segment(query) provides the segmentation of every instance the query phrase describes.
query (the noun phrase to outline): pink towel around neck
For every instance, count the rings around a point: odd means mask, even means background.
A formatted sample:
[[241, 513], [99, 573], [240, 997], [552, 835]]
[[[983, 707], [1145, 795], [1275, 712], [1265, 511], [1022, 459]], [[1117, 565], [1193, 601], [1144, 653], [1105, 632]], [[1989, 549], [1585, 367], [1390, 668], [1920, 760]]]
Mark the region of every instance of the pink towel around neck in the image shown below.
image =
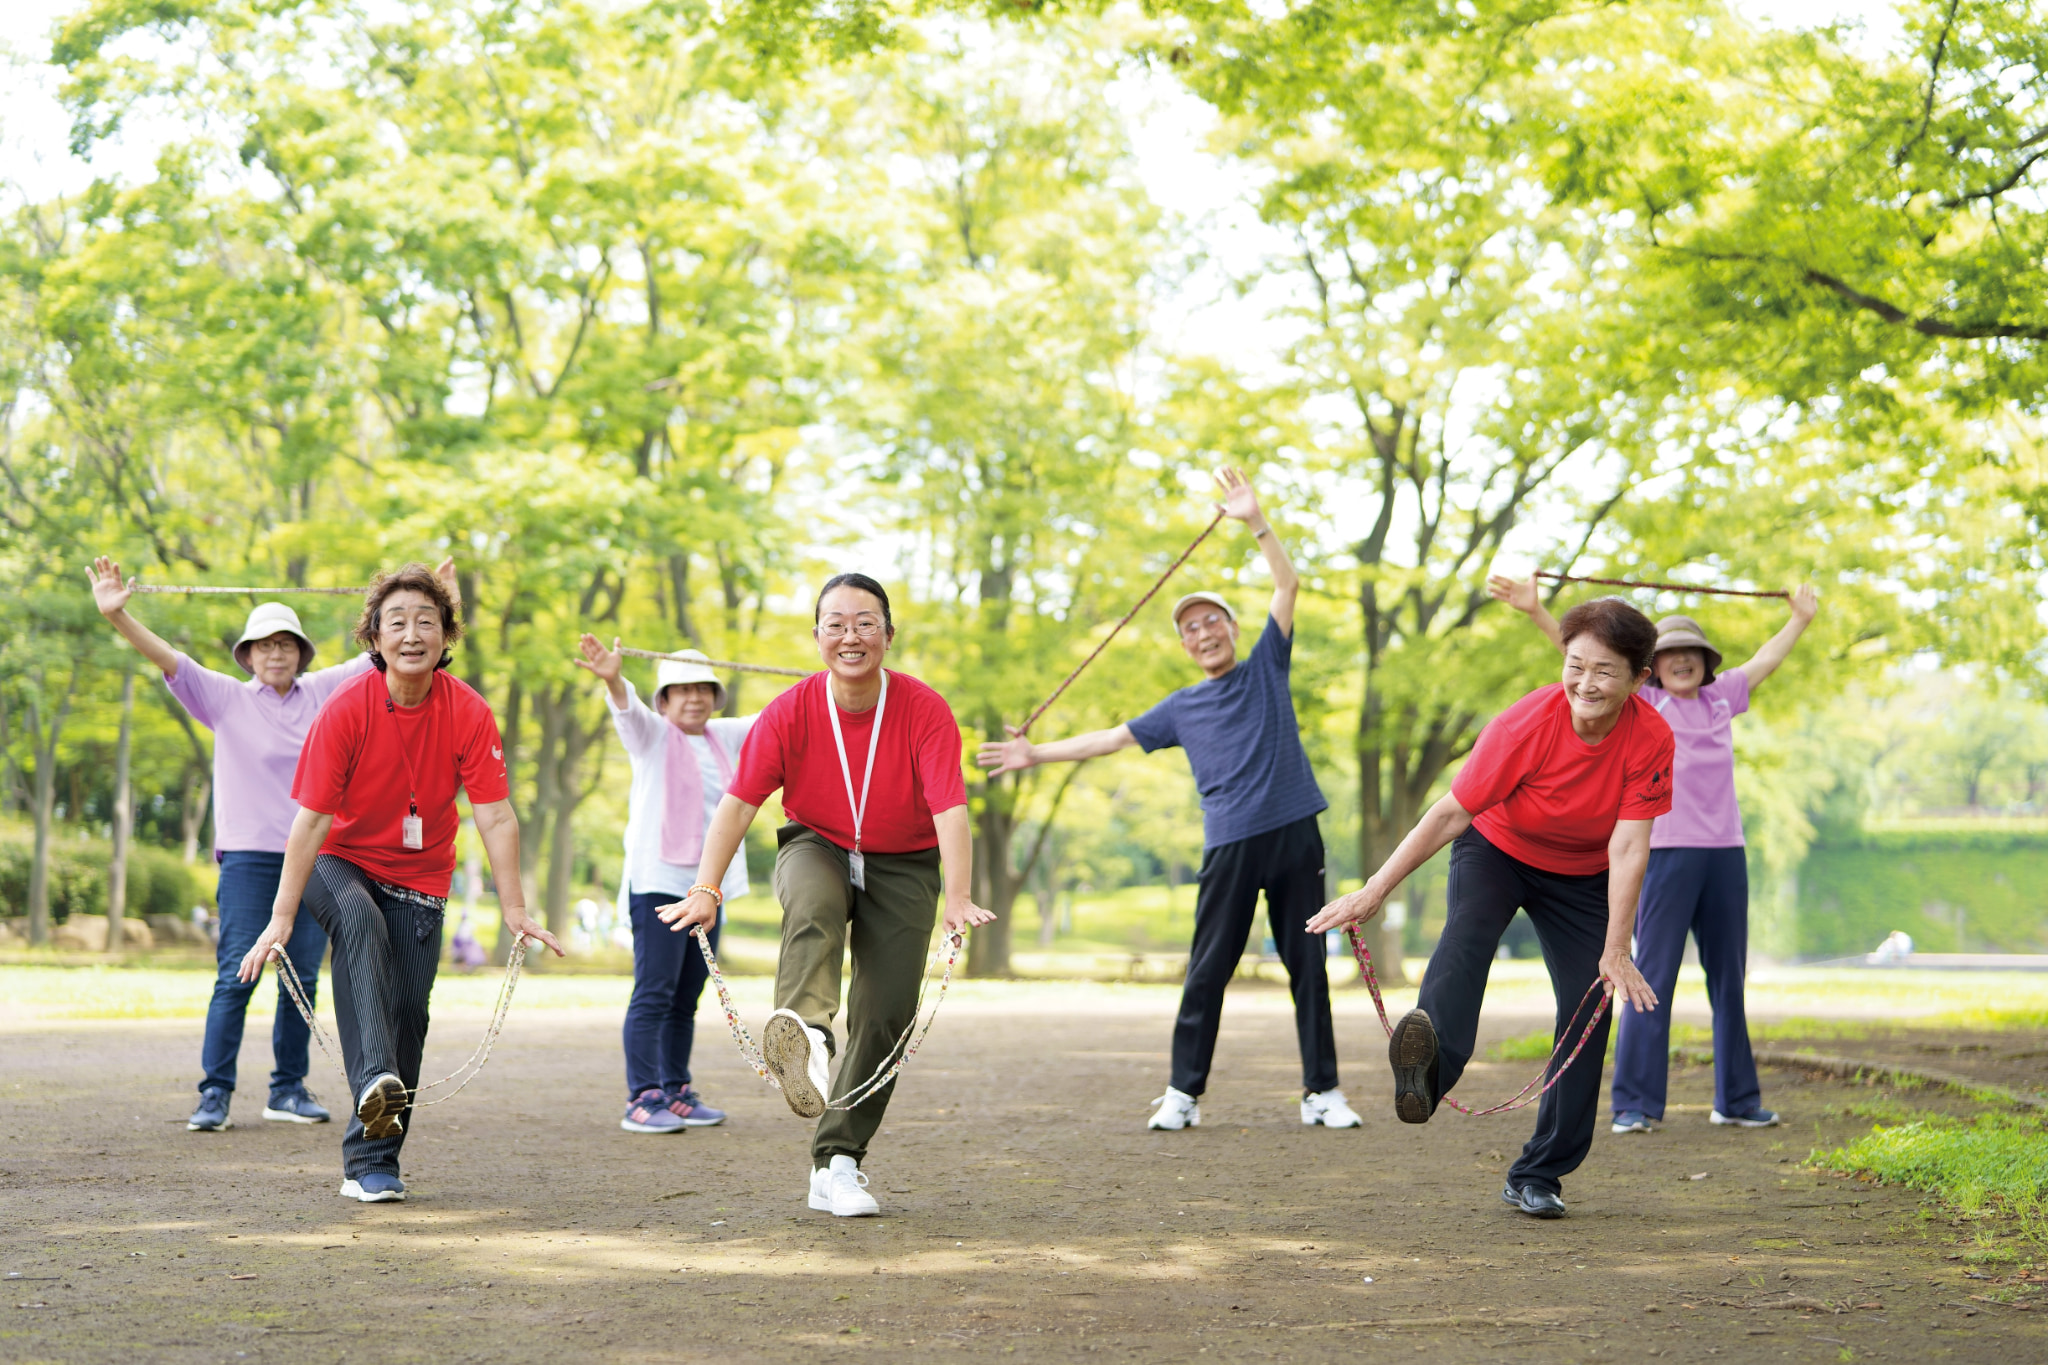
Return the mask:
[[[661, 856], [664, 862], [678, 866], [694, 867], [700, 862], [706, 825], [702, 772], [686, 735], [678, 726], [664, 722], [667, 730], [665, 761], [665, 798], [661, 832]], [[721, 791], [733, 780], [734, 764], [708, 726], [703, 736], [710, 747], [722, 776]]]

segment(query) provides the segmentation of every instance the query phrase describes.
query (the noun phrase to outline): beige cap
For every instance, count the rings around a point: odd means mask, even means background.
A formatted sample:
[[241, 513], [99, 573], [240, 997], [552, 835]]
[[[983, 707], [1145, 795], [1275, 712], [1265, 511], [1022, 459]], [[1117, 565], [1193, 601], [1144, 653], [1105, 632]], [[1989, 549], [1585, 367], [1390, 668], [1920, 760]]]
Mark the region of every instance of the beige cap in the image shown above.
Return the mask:
[[677, 651], [676, 657], [663, 659], [658, 662], [654, 697], [656, 710], [663, 707], [663, 694], [669, 686], [681, 684], [708, 684], [714, 688], [714, 710], [723, 709], [727, 694], [725, 685], [709, 665], [708, 656], [694, 649]]
[[1197, 602], [1204, 602], [1212, 604], [1221, 609], [1231, 621], [1236, 622], [1236, 616], [1228, 602], [1221, 596], [1213, 592], [1197, 591], [1183, 596], [1174, 604], [1170, 617], [1177, 627], [1180, 615], [1187, 606]]
[[1703, 651], [1706, 663], [1706, 681], [1711, 682], [1715, 673], [1721, 667], [1722, 655], [1709, 642], [1697, 622], [1685, 615], [1670, 615], [1656, 622], [1657, 638], [1654, 652], [1661, 652], [1669, 649], [1696, 648]]
[[297, 673], [303, 673], [311, 665], [316, 649], [291, 606], [276, 602], [265, 602], [257, 605], [248, 616], [244, 631], [232, 649], [232, 656], [245, 673], [254, 674], [248, 662], [248, 645], [282, 632], [295, 636], [302, 648]]

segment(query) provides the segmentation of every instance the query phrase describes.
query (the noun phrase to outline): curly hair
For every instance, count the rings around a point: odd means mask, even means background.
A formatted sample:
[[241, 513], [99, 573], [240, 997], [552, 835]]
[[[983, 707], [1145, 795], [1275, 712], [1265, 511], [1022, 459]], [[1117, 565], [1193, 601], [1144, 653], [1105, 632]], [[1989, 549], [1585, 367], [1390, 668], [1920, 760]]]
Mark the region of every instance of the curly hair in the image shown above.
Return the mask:
[[439, 609], [444, 636], [444, 651], [435, 668], [444, 670], [452, 661], [452, 649], [462, 638], [463, 628], [454, 598], [433, 570], [423, 563], [409, 562], [393, 572], [376, 574], [366, 591], [363, 610], [354, 628], [353, 638], [370, 656], [375, 667], [381, 671], [386, 668], [386, 662], [376, 648], [379, 618], [383, 604], [394, 593], [410, 590], [426, 595]]
[[1559, 623], [1561, 643], [1567, 645], [1579, 634], [1589, 634], [1628, 662], [1632, 673], [1639, 675], [1651, 666], [1657, 639], [1657, 629], [1644, 614], [1627, 602], [1617, 597], [1601, 597], [1570, 608]]

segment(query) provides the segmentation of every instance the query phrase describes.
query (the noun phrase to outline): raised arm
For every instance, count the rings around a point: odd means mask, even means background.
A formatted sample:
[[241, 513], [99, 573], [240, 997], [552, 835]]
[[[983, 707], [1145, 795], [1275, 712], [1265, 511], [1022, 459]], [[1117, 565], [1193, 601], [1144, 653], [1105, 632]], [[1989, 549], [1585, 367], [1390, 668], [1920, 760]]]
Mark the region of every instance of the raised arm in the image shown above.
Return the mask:
[[1225, 467], [1216, 474], [1216, 480], [1224, 495], [1224, 512], [1226, 516], [1244, 523], [1254, 534], [1274, 581], [1274, 591], [1268, 611], [1283, 634], [1291, 638], [1300, 579], [1278, 535], [1268, 523], [1258, 503], [1256, 492], [1242, 471], [1232, 467]]
[[132, 579], [124, 580], [118, 563], [107, 556], [97, 557], [87, 575], [96, 606], [120, 634], [169, 679], [177, 675], [179, 655], [175, 649], [132, 616], [126, 609], [134, 587]]
[[1310, 931], [1319, 932], [1366, 920], [1378, 913], [1387, 897], [1414, 871], [1471, 825], [1472, 816], [1448, 793], [1437, 801], [1360, 890], [1336, 898], [1306, 923]]
[[1531, 622], [1561, 651], [1564, 647], [1559, 624], [1541, 601], [1536, 577], [1532, 574], [1526, 582], [1501, 575], [1491, 575], [1486, 582], [1489, 593], [1495, 600], [1503, 601], [1528, 616]]
[[1003, 742], [985, 742], [978, 749], [976, 761], [979, 766], [991, 770], [991, 776], [1026, 769], [1045, 762], [1079, 761], [1110, 754], [1137, 742], [1126, 724], [1038, 745], [1022, 735], [1015, 726], [1005, 726], [1013, 738]]
[[1787, 658], [1805, 630], [1817, 614], [1818, 604], [1817, 592], [1811, 584], [1801, 586], [1792, 592], [1790, 600], [1791, 616], [1787, 623], [1746, 662], [1738, 667], [1746, 676], [1752, 690], [1766, 680]]
[[570, 660], [574, 665], [590, 672], [604, 682], [614, 710], [623, 710], [627, 705], [628, 692], [622, 678], [623, 657], [619, 651], [620, 640], [615, 636], [611, 649], [606, 650], [596, 637], [586, 632], [579, 639], [580, 656]]

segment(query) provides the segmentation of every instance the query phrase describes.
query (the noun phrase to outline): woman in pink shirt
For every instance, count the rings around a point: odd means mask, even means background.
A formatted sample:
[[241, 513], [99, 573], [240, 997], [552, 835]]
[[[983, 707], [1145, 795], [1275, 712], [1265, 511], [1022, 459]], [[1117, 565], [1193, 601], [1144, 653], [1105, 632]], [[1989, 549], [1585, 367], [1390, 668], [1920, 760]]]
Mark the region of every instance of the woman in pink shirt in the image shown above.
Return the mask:
[[[1748, 912], [1746, 849], [1735, 790], [1732, 720], [1748, 709], [1751, 692], [1783, 663], [1817, 612], [1817, 594], [1810, 585], [1792, 593], [1790, 621], [1745, 663], [1723, 673], [1721, 657], [1694, 619], [1676, 614], [1659, 620], [1652, 681], [1640, 693], [1670, 725], [1675, 739], [1673, 809], [1652, 824], [1650, 855], [1637, 909], [1635, 961], [1660, 1001], [1655, 1010], [1625, 1014], [1620, 1024], [1611, 1094], [1614, 1133], [1646, 1132], [1663, 1119], [1666, 1100], [1671, 1000], [1688, 932], [1696, 939], [1712, 1011], [1715, 1072], [1712, 1124], [1754, 1128], [1777, 1125], [1779, 1115], [1762, 1107], [1760, 1086], [1747, 1034], [1744, 997]], [[1540, 601], [1534, 576], [1525, 582], [1497, 576], [1488, 581], [1492, 595], [1524, 613], [1556, 643], [1558, 624]]]

